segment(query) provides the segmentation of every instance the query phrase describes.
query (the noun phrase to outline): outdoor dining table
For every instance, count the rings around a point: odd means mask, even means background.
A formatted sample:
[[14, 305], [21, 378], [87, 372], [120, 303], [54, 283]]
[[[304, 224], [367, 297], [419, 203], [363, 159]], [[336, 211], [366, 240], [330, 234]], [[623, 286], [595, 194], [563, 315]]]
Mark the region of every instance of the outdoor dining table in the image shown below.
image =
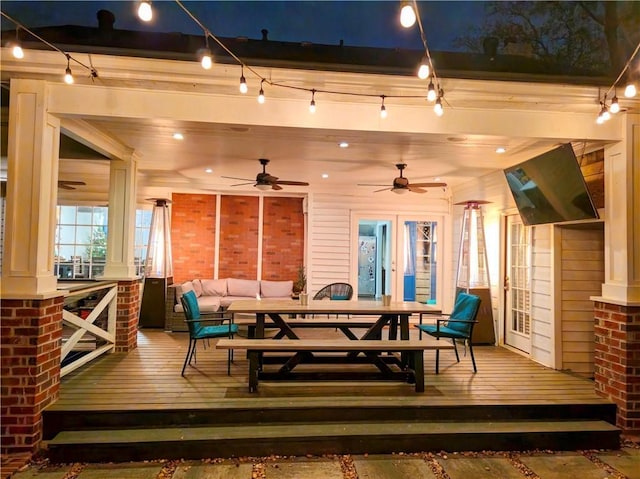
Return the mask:
[[[412, 314], [440, 314], [441, 310], [434, 305], [410, 301], [399, 301], [384, 305], [382, 301], [333, 300], [310, 300], [305, 306], [294, 300], [240, 300], [232, 302], [227, 311], [233, 314], [255, 314], [256, 318], [254, 338], [264, 338], [267, 318], [271, 320], [267, 327], [279, 328], [280, 332], [277, 336], [294, 340], [300, 339], [294, 328], [288, 324], [289, 318], [303, 317], [305, 322], [314, 323], [314, 316], [331, 317], [336, 316], [335, 322], [325, 319], [316, 323], [318, 327], [333, 328], [344, 328], [350, 321], [345, 316], [373, 316], [371, 324], [359, 338], [352, 334], [348, 335], [353, 341], [381, 340], [384, 328], [388, 326], [389, 340], [396, 340], [398, 328], [400, 335], [399, 340], [409, 340], [409, 319]], [[358, 362], [357, 344], [354, 344], [354, 351], [341, 358], [316, 358], [316, 361], [347, 363]], [[292, 358], [285, 359], [290, 368], [314, 355], [307, 352], [299, 352]], [[399, 362], [394, 356], [387, 357], [385, 362], [394, 362], [404, 368], [407, 364], [406, 353], [401, 353]], [[353, 328], [362, 328], [362, 323], [354, 319]]]

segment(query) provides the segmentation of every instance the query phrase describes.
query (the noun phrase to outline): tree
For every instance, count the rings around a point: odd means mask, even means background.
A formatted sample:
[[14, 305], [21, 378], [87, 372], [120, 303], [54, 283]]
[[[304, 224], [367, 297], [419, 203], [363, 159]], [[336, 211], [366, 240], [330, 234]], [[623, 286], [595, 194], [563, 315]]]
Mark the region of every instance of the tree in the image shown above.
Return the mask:
[[498, 39], [500, 45], [508, 50], [509, 44], [518, 44], [545, 64], [557, 71], [568, 73], [586, 71], [598, 74], [617, 75], [620, 71], [640, 40], [640, 2], [606, 1], [583, 2], [561, 1], [546, 2], [528, 1], [499, 1], [486, 3], [487, 16], [483, 25], [456, 39], [455, 45], [472, 51], [481, 52], [486, 39], [493, 37]]
[[89, 239], [90, 245], [86, 248], [85, 255], [88, 257], [98, 258], [102, 259], [106, 258], [106, 254], [107, 238], [106, 233], [104, 228], [100, 227], [97, 227], [93, 229], [90, 239]]

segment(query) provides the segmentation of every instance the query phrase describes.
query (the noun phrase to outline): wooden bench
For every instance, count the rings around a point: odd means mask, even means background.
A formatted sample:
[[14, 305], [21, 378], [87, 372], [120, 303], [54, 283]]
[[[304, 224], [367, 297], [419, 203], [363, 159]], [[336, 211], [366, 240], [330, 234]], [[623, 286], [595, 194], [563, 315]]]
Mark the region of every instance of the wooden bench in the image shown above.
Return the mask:
[[[423, 352], [427, 350], [440, 348], [419, 340], [367, 340], [363, 341], [346, 339], [306, 339], [294, 340], [223, 338], [217, 342], [216, 347], [222, 349], [242, 349], [247, 351], [249, 359], [249, 392], [257, 391], [258, 379], [284, 380], [305, 379], [334, 380], [401, 380], [415, 384], [415, 392], [424, 392], [424, 371]], [[351, 353], [351, 355], [340, 357], [338, 361], [329, 361], [347, 364], [359, 363], [353, 355], [364, 353], [368, 363], [378, 366], [379, 372], [375, 373], [348, 371], [293, 373], [292, 369], [301, 362], [320, 362], [327, 362], [325, 357], [314, 361], [313, 353], [329, 353], [331, 352]], [[275, 373], [268, 373], [261, 370], [261, 355], [268, 352], [292, 352], [296, 354]], [[405, 353], [408, 361], [401, 372], [392, 371], [381, 353]]]

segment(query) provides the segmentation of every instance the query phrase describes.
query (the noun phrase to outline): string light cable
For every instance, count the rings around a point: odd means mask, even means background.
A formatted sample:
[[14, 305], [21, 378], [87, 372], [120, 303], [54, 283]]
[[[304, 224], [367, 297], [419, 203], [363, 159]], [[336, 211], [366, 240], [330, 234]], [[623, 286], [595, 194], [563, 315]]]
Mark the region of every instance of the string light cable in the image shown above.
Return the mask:
[[17, 29], [21, 29], [23, 30], [36, 39], [46, 45], [53, 50], [58, 52], [65, 56], [66, 62], [65, 77], [70, 71], [70, 61], [82, 67], [88, 71], [91, 79], [99, 77], [96, 69], [86, 64], [75, 58], [69, 53], [63, 50], [41, 37], [19, 22], [1, 10], [0, 15], [4, 17], [15, 25]]
[[[600, 97], [600, 92], [598, 95], [598, 101], [600, 108], [596, 123], [601, 124], [608, 120], [611, 116], [610, 113], [614, 114], [620, 112], [620, 107], [616, 91], [618, 84], [628, 70], [640, 50], [640, 41], [618, 75], [616, 79], [612, 84], [605, 92], [603, 97]], [[632, 75], [625, 89], [625, 97], [630, 98], [634, 97], [636, 94], [636, 89]], [[607, 98], [613, 90], [613, 94], [610, 105], [607, 105]]]

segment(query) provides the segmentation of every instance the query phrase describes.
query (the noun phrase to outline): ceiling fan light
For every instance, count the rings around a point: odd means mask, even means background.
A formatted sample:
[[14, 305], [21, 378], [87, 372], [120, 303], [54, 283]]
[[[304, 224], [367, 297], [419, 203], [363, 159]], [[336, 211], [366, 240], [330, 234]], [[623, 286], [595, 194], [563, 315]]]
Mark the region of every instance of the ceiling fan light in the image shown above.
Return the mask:
[[266, 184], [260, 183], [255, 185], [256, 188], [261, 191], [266, 191], [272, 188], [270, 184]]
[[404, 194], [408, 192], [409, 191], [408, 188], [399, 188], [395, 187], [391, 190], [395, 193], [398, 194]]

